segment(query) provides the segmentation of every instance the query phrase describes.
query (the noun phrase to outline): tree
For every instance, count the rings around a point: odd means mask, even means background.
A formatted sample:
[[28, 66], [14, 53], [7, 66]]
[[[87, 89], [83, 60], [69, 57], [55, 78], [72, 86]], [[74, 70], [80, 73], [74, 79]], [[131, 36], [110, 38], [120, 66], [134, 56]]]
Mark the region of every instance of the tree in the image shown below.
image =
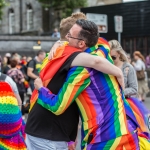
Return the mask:
[[85, 7], [87, 4], [87, 0], [39, 0], [39, 1], [42, 5], [43, 7], [48, 8], [53, 8], [55, 10], [62, 10], [61, 17], [61, 18], [65, 17], [70, 16], [74, 9], [76, 8]]
[[5, 5], [6, 7], [6, 3], [5, 0], [0, 0], [0, 21], [2, 18], [2, 14], [3, 14], [2, 10]]

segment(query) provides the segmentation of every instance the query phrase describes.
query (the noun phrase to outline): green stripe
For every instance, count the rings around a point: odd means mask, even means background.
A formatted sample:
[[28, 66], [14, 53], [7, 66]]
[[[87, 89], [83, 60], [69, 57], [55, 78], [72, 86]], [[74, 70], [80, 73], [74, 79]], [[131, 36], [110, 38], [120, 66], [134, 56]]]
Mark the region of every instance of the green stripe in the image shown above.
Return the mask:
[[[118, 106], [118, 101], [115, 99], [117, 99], [117, 95], [111, 80], [109, 76], [105, 74], [104, 74], [107, 84], [109, 87], [111, 95], [112, 93], [112, 98], [114, 102], [114, 105], [113, 106], [115, 111], [117, 107], [117, 111], [119, 109]], [[114, 125], [116, 135], [119, 135], [117, 134], [121, 135], [121, 130], [117, 130], [120, 129], [121, 129], [120, 124], [120, 122], [118, 116], [119, 116], [118, 111], [117, 112], [116, 110], [117, 114], [115, 114], [114, 119], [115, 120]]]
[[108, 150], [108, 147], [110, 149], [114, 143], [116, 139], [113, 139], [108, 141], [103, 149], [104, 150]]
[[20, 110], [19, 111], [19, 107], [14, 105], [8, 104], [0, 104], [0, 113], [3, 114], [18, 114]]
[[[68, 90], [68, 85], [67, 87], [65, 86], [64, 86], [61, 92], [60, 94], [59, 92], [59, 95], [58, 100], [54, 106], [47, 105], [42, 102], [42, 100], [38, 99], [38, 103], [47, 109], [57, 114], [57, 110], [58, 111], [60, 106], [63, 100], [64, 101], [65, 101], [64, 97], [65, 93], [62, 93], [65, 91], [63, 90], [68, 91], [67, 88]], [[90, 83], [90, 78], [87, 78], [79, 88], [76, 93], [75, 92], [74, 99], [73, 98], [72, 103], [77, 97]], [[78, 69], [75, 69], [77, 70], [72, 73], [74, 74], [75, 72], [75, 76], [71, 77], [68, 78], [70, 79], [66, 82], [69, 84], [70, 83], [74, 85], [75, 83], [73, 82], [77, 79], [75, 78], [81, 75], [80, 74], [83, 70], [85, 68], [81, 67], [78, 67]], [[83, 69], [80, 69], [81, 68]], [[68, 98], [69, 100], [69, 97]]]

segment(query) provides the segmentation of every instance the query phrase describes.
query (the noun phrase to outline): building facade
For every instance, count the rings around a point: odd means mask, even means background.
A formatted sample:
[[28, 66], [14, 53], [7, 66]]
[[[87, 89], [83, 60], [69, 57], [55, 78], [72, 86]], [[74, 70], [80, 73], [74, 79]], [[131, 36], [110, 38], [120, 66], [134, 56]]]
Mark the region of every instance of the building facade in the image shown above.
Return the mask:
[[0, 26], [0, 34], [17, 34], [33, 32], [41, 32], [42, 28], [42, 9], [41, 4], [37, 1], [39, 0], [7, 0], [5, 1], [9, 4], [7, 6], [3, 8], [3, 14]]
[[150, 1], [139, 1], [141, 2], [137, 2], [123, 3], [111, 5], [99, 6], [94, 7], [82, 8], [81, 11], [86, 14], [86, 13], [105, 14], [107, 15], [108, 21], [108, 32], [106, 33], [101, 33], [100, 36], [101, 36], [107, 39], [107, 40], [118, 39], [118, 35], [115, 31], [114, 16], [122, 16], [123, 18], [123, 31], [121, 34], [121, 43], [125, 51], [131, 54], [133, 54], [133, 52], [137, 50], [140, 51], [145, 55], [150, 54], [150, 18], [149, 20], [150, 12]]
[[88, 6], [92, 7], [91, 6], [105, 5], [114, 4], [118, 3], [122, 3], [122, 0], [87, 0], [88, 4]]

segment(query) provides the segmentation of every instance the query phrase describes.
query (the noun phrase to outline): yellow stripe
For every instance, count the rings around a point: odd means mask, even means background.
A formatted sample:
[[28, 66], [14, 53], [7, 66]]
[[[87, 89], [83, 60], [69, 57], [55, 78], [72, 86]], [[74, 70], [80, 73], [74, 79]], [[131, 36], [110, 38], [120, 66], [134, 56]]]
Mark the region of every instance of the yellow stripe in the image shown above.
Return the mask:
[[121, 140], [121, 137], [117, 137], [119, 138], [116, 138], [113, 144], [110, 149], [111, 150], [115, 150], [118, 146]]
[[124, 117], [123, 107], [124, 109], [123, 104], [122, 98], [120, 94], [120, 90], [118, 90], [118, 84], [115, 78], [116, 77], [111, 76], [110, 78], [112, 82], [114, 88], [116, 92], [118, 105], [117, 104], [118, 108], [119, 112], [118, 111], [119, 115], [119, 121], [121, 124], [120, 123], [121, 129], [120, 128], [122, 135], [128, 134], [127, 133], [126, 124], [123, 122], [125, 122]]
[[17, 99], [15, 97], [9, 96], [3, 96], [1, 97], [0, 98], [0, 103], [3, 104], [7, 104], [18, 105]]
[[40, 69], [41, 70], [44, 68], [49, 61], [48, 59], [48, 55], [43, 61]]
[[[74, 85], [82, 80], [82, 75], [85, 74], [85, 70], [87, 75], [87, 73], [88, 73], [86, 69], [83, 69], [81, 73], [74, 78], [73, 82], [68, 85], [65, 93], [62, 100], [64, 102], [62, 103], [61, 103], [60, 107], [58, 109], [55, 114], [59, 114], [58, 115], [62, 113], [62, 109], [63, 111], [65, 109], [69, 99], [72, 94], [72, 91], [73, 93], [74, 91], [73, 92], [74, 88]], [[75, 95], [75, 94], [74, 92], [73, 95]]]
[[96, 54], [101, 57], [105, 58], [105, 56], [103, 52], [101, 51], [97, 51]]
[[86, 111], [83, 106], [81, 102], [80, 103], [80, 99], [77, 98], [76, 101], [77, 104], [81, 112], [82, 112], [82, 117], [83, 115], [84, 120], [88, 120], [88, 117]]
[[139, 140], [139, 142], [140, 150], [149, 150], [150, 148], [150, 142], [148, 142], [148, 140], [143, 137], [138, 136]]

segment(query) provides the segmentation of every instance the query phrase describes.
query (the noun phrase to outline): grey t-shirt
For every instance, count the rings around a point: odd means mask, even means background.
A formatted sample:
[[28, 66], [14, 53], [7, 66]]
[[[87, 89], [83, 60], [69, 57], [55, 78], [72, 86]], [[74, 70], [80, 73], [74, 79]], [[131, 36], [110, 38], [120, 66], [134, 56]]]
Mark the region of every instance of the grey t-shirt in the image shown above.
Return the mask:
[[[12, 79], [11, 77], [10, 79], [10, 77], [6, 75], [5, 82], [6, 82], [10, 85], [12, 89], [15, 94], [18, 94], [18, 89], [16, 84]], [[1, 74], [1, 73], [0, 72], [0, 74]]]
[[133, 96], [137, 94], [138, 90], [138, 86], [136, 73], [132, 65], [126, 62], [124, 62], [124, 63], [121, 69], [122, 69], [122, 70], [124, 77], [125, 88], [124, 92], [125, 96]]
[[[30, 61], [28, 65], [29, 68], [33, 68], [33, 73], [38, 76], [39, 76], [39, 73], [41, 66], [42, 63], [37, 61], [38, 60], [34, 59]], [[33, 83], [35, 79], [30, 78], [30, 82], [29, 80], [30, 84], [32, 82]]]

